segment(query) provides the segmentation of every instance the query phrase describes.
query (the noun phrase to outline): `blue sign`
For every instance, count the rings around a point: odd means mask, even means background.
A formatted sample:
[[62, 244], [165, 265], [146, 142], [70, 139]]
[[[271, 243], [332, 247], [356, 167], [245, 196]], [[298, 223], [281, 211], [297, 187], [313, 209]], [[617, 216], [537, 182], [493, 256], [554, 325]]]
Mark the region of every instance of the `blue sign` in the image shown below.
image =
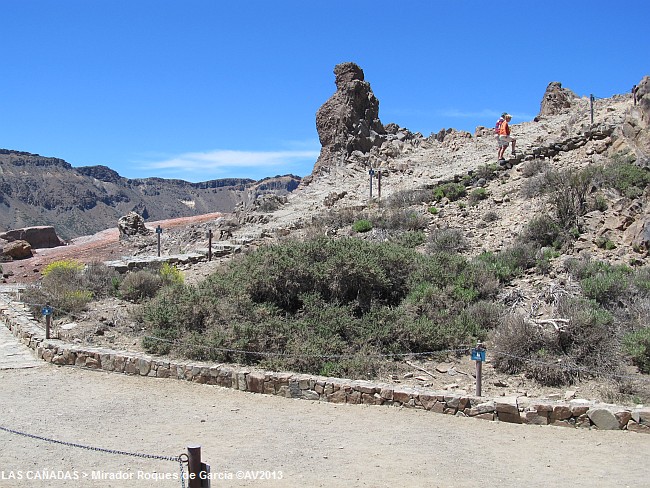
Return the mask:
[[44, 306], [42, 309], [42, 315], [47, 316], [52, 315], [53, 311], [52, 307], [50, 306]]
[[483, 349], [479, 349], [473, 348], [475, 349], [471, 349], [471, 359], [476, 361], [480, 361], [484, 362], [486, 357], [486, 351]]

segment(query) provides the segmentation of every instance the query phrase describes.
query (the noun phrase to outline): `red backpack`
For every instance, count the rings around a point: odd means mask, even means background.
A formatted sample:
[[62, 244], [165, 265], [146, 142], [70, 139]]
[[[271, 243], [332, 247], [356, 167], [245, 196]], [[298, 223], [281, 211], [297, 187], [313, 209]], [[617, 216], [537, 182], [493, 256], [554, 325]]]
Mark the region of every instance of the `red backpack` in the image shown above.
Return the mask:
[[494, 130], [494, 134], [497, 135], [499, 134], [500, 128], [502, 124], [502, 123], [506, 120], [502, 117], [497, 120]]

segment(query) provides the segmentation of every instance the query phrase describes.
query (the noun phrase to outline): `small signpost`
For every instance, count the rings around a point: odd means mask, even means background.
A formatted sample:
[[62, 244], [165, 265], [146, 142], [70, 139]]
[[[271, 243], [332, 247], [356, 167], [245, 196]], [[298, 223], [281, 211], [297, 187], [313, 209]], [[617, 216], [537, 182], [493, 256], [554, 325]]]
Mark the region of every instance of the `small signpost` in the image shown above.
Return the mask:
[[485, 348], [480, 341], [477, 344], [476, 348], [471, 349], [471, 359], [476, 361], [476, 396], [480, 397], [482, 392], [482, 362], [484, 362], [486, 358], [486, 352]]
[[157, 235], [157, 254], [159, 258], [161, 255], [161, 235], [163, 231], [163, 230], [160, 225], [158, 225], [155, 230], [155, 231]]
[[213, 233], [211, 229], [209, 229], [207, 233], [208, 243], [208, 261], [210, 262], [212, 259], [212, 241]]
[[45, 318], [45, 331], [46, 339], [50, 339], [51, 315], [52, 317], [53, 309], [48, 302], [42, 309], [42, 314]]
[[378, 193], [378, 200], [381, 200], [381, 177], [382, 173], [380, 170], [377, 174]]

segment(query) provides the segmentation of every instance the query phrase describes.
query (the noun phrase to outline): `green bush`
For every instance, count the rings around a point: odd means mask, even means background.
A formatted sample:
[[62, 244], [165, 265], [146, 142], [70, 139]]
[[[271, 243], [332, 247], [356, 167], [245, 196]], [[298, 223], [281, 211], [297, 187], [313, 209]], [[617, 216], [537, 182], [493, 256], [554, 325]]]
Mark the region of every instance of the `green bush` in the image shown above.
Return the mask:
[[355, 232], [361, 233], [370, 231], [373, 227], [371, 222], [368, 220], [364, 219], [356, 221], [353, 225], [352, 228]]
[[614, 266], [604, 262], [585, 259], [569, 259], [566, 263], [566, 267], [570, 274], [579, 280], [583, 292], [586, 297], [594, 300], [600, 304], [605, 306], [614, 304], [620, 299], [628, 294], [633, 280], [633, 274], [631, 269], [626, 266]]
[[428, 218], [419, 212], [409, 209], [391, 209], [373, 219], [373, 226], [378, 228], [392, 230], [415, 231], [419, 231], [425, 229], [428, 224]]
[[506, 282], [517, 276], [521, 275], [525, 270], [534, 267], [537, 262], [537, 248], [529, 244], [516, 244], [509, 248], [497, 253], [489, 252], [485, 252], [478, 256], [477, 260], [484, 263], [498, 278], [502, 282]]
[[488, 193], [486, 189], [484, 188], [476, 188], [470, 193], [469, 197], [469, 201], [471, 204], [475, 204], [480, 201], [485, 199], [488, 197]]
[[359, 239], [330, 239], [322, 237], [305, 241], [289, 241], [263, 247], [235, 259], [227, 266], [196, 286], [167, 287], [139, 308], [138, 320], [145, 325], [148, 338], [142, 344], [151, 353], [173, 352], [194, 358], [255, 364], [274, 369], [287, 369], [312, 373], [367, 377], [378, 372], [386, 360], [379, 354], [388, 354], [433, 351], [469, 343], [484, 337], [498, 319], [499, 307], [493, 303], [499, 281], [483, 263], [466, 261], [462, 256], [441, 252], [425, 255], [391, 242], [376, 243]]
[[545, 214], [540, 216], [532, 218], [527, 224], [523, 232], [522, 238], [526, 241], [535, 243], [541, 247], [552, 246], [557, 248], [562, 241], [561, 236], [563, 235], [563, 231], [560, 225], [552, 218], [548, 215]]
[[45, 266], [41, 273], [43, 277], [47, 277], [51, 275], [62, 278], [65, 277], [78, 277], [83, 270], [85, 266], [83, 263], [72, 259], [63, 260], [55, 261]]
[[140, 271], [131, 272], [126, 275], [119, 287], [120, 295], [126, 300], [138, 302], [146, 298], [152, 298], [163, 285], [163, 279], [158, 275], [146, 270], [138, 270]]
[[93, 298], [98, 298], [115, 295], [117, 291], [121, 280], [119, 273], [115, 269], [100, 262], [95, 261], [88, 264], [83, 272], [82, 279], [82, 287], [92, 292]]
[[166, 262], [162, 264], [162, 265], [159, 271], [160, 276], [162, 280], [163, 285], [180, 285], [184, 283], [184, 278], [182, 272], [178, 268]]
[[46, 304], [52, 306], [57, 316], [73, 316], [83, 310], [93, 297], [93, 291], [88, 289], [84, 279], [84, 264], [75, 260], [62, 260], [50, 263], [43, 269], [40, 287], [33, 286], [26, 290], [24, 298], [26, 302], [33, 304], [31, 308], [35, 316], [40, 317], [42, 306]]
[[581, 378], [606, 374], [614, 374], [620, 371], [621, 359], [614, 317], [593, 301], [581, 299], [560, 300], [557, 312], [559, 316], [566, 318], [568, 322], [559, 331], [551, 326], [538, 325], [520, 316], [509, 316], [495, 330], [491, 337], [494, 350], [494, 366], [497, 371], [513, 374], [523, 373], [544, 385], [553, 386], [560, 386], [572, 383]]
[[446, 183], [436, 186], [433, 190], [433, 195], [434, 199], [438, 201], [446, 197], [451, 201], [455, 201], [465, 196], [466, 196], [466, 189], [464, 185], [460, 183]]
[[631, 357], [633, 363], [638, 367], [641, 373], [650, 374], [650, 327], [645, 327], [641, 329], [627, 334], [623, 338], [624, 351]]
[[423, 231], [407, 231], [389, 239], [389, 240], [397, 245], [401, 246], [406, 248], [413, 249], [421, 245], [426, 241], [426, 237]]
[[603, 176], [605, 184], [615, 189], [623, 195], [629, 198], [635, 198], [641, 195], [650, 182], [650, 173], [647, 169], [639, 167], [624, 156], [617, 155], [607, 164], [603, 167]]
[[391, 209], [402, 208], [429, 202], [433, 199], [432, 191], [425, 189], [411, 189], [407, 190], [401, 190], [396, 192], [389, 196], [387, 200], [386, 206]]
[[469, 246], [469, 242], [460, 229], [444, 228], [439, 229], [434, 229], [429, 233], [428, 248], [430, 253], [438, 252], [442, 251], [447, 252], [460, 252], [467, 249]]

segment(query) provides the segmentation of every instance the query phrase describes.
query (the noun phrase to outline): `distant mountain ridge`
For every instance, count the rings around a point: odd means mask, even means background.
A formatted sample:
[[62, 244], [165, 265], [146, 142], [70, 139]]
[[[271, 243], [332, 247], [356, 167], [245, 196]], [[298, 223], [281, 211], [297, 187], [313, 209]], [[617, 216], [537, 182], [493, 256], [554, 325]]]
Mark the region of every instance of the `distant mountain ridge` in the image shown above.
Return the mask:
[[60, 236], [65, 239], [94, 233], [116, 225], [118, 218], [133, 210], [148, 220], [159, 220], [197, 215], [214, 212], [232, 212], [239, 203], [252, 201], [262, 193], [286, 194], [294, 190], [300, 182], [300, 177], [292, 175], [278, 176], [257, 181], [244, 178], [227, 178], [194, 183], [176, 179], [151, 178], [133, 179], [124, 178], [107, 166], [74, 167], [63, 159], [0, 148], [0, 231], [39, 225], [53, 225]]

